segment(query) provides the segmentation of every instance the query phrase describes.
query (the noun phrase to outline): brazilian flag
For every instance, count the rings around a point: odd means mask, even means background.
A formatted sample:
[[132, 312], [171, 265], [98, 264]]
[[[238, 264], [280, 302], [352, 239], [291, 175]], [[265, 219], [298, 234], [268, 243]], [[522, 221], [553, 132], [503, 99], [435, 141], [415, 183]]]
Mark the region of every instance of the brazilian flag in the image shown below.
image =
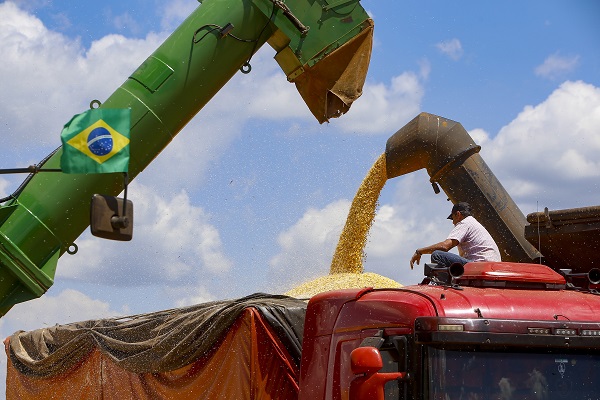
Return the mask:
[[128, 172], [131, 110], [127, 109], [106, 109], [98, 108], [89, 110], [81, 114], [75, 115], [64, 127], [61, 134], [62, 147], [61, 168], [64, 173], [101, 173]]

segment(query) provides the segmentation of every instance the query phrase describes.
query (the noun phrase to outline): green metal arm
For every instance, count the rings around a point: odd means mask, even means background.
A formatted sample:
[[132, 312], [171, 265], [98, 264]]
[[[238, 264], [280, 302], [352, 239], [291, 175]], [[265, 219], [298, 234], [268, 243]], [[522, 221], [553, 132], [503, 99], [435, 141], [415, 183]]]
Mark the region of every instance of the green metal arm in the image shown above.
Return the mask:
[[[277, 0], [205, 0], [171, 35], [101, 106], [108, 108], [130, 108], [132, 112], [129, 175], [132, 180], [166, 147], [173, 138], [251, 57], [267, 41], [277, 52], [276, 58], [290, 82], [294, 82], [318, 121], [323, 122], [346, 112], [353, 100], [360, 95], [370, 56], [372, 36], [372, 22], [357, 0], [328, 5], [324, 0], [295, 0], [284, 3]], [[39, 297], [52, 286], [58, 259], [65, 251], [76, 252], [75, 239], [89, 226], [89, 201], [94, 193], [116, 195], [122, 191], [122, 178], [120, 174], [43, 174], [35, 173], [20, 193], [0, 207], [0, 315], [4, 315], [14, 304]], [[43, 169], [59, 169], [62, 149], [45, 161]], [[82, 110], [73, 110], [74, 115]]]

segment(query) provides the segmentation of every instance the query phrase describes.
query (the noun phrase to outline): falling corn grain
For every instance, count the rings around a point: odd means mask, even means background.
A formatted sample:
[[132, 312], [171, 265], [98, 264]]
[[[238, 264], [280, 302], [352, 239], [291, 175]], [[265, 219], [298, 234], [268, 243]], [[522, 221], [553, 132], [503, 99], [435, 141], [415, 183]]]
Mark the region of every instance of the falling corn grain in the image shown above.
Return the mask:
[[378, 288], [397, 288], [403, 286], [393, 280], [374, 273], [364, 273], [363, 261], [365, 257], [364, 250], [367, 240], [367, 236], [374, 219], [380, 193], [387, 179], [385, 154], [382, 154], [376, 161], [361, 184], [353, 201], [343, 230], [341, 234], [331, 263], [330, 274], [304, 283], [287, 292], [286, 295], [300, 298], [313, 296], [319, 293], [332, 290], [369, 287]]
[[364, 248], [367, 240], [367, 236], [374, 219], [378, 203], [379, 195], [387, 179], [385, 154], [382, 154], [373, 165], [360, 186], [351, 205], [347, 219], [336, 248], [332, 261], [330, 269], [331, 274], [347, 272], [352, 273], [363, 273]]

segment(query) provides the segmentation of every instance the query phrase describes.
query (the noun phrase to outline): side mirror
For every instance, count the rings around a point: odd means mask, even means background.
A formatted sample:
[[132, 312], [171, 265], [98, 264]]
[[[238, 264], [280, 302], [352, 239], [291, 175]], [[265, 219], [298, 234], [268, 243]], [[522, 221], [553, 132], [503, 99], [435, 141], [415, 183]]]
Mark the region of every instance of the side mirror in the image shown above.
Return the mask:
[[92, 235], [106, 239], [122, 241], [129, 241], [132, 239], [133, 227], [133, 204], [130, 200], [125, 201], [116, 197], [96, 194], [92, 197], [90, 213], [90, 227]]
[[392, 380], [401, 380], [409, 378], [407, 372], [400, 372], [380, 373], [378, 372], [383, 366], [381, 355], [378, 349], [374, 347], [360, 347], [351, 351], [351, 370], [356, 375], [360, 375], [353, 380], [350, 385], [349, 400], [384, 400], [385, 393], [384, 391], [385, 383]]
[[351, 370], [355, 375], [362, 374], [373, 374], [379, 371], [383, 366], [382, 358], [377, 348], [369, 346], [367, 347], [360, 347], [351, 351]]

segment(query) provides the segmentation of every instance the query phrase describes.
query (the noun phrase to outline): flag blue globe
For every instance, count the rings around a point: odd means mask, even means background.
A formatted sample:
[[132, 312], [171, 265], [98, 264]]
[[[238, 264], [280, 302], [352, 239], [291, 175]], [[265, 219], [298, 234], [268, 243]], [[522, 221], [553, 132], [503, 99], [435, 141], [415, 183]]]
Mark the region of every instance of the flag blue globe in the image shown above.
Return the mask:
[[94, 154], [98, 156], [102, 156], [106, 155], [110, 153], [113, 147], [113, 139], [110, 133], [105, 127], [99, 127], [92, 130], [88, 136], [87, 140], [87, 144], [90, 151]]

